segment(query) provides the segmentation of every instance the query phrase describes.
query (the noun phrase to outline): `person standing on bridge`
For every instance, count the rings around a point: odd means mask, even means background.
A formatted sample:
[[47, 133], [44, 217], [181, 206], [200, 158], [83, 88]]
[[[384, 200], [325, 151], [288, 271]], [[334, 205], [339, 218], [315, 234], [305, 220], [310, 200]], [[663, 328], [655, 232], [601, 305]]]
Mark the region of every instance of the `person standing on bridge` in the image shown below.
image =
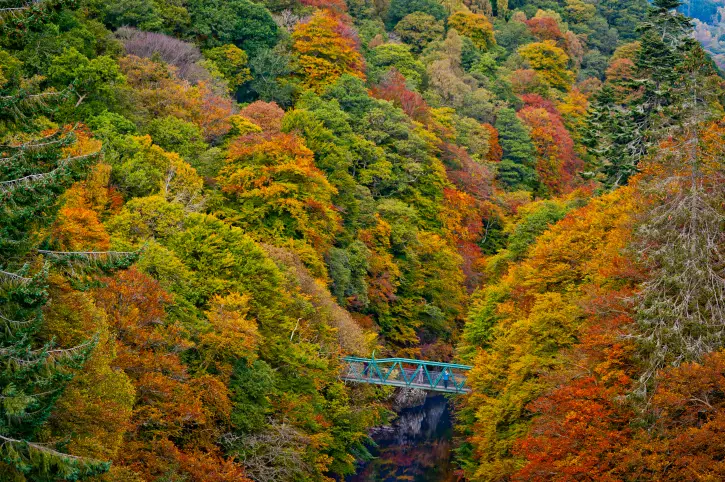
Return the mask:
[[444, 386], [445, 389], [448, 389], [448, 387], [449, 373], [447, 368], [445, 368], [442, 375]]

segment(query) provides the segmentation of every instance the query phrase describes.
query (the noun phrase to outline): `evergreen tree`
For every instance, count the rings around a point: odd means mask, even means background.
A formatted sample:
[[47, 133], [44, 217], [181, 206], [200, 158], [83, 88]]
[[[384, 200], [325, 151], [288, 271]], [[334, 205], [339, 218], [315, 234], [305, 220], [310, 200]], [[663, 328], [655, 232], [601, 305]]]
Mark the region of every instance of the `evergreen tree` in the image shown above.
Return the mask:
[[630, 113], [618, 103], [612, 85], [606, 84], [594, 97], [586, 122], [584, 134], [584, 143], [589, 150], [591, 171], [584, 173], [584, 178], [597, 179], [607, 188], [613, 188], [625, 184], [630, 177], [637, 172], [637, 167], [629, 155], [628, 147], [634, 140], [634, 129]]
[[639, 344], [638, 356], [642, 364], [637, 393], [647, 398], [661, 369], [669, 365], [678, 366], [686, 362], [700, 362], [709, 353], [722, 349], [725, 345], [725, 255], [722, 248], [725, 243], [723, 228], [725, 222], [723, 181], [725, 177], [725, 132], [721, 122], [711, 123], [712, 112], [720, 105], [716, 101], [721, 88], [712, 86], [703, 75], [711, 72], [709, 59], [701, 48], [693, 48], [679, 66], [678, 89], [667, 100], [667, 110], [677, 112], [656, 145], [649, 150], [647, 158], [648, 168], [640, 188], [652, 202], [641, 218], [635, 234], [634, 247], [648, 272], [648, 279], [641, 285], [635, 308], [637, 324], [634, 336]]
[[687, 95], [689, 78], [685, 73], [687, 59], [692, 56], [697, 44], [691, 37], [693, 25], [691, 20], [676, 10], [681, 4], [681, 0], [655, 0], [650, 8], [646, 21], [639, 26], [641, 47], [635, 60], [635, 76], [632, 87], [641, 92], [630, 107], [637, 132], [634, 142], [630, 144], [630, 154], [634, 161], [638, 162], [652, 144], [668, 126], [674, 125], [683, 117], [683, 95]]
[[[80, 368], [93, 347], [93, 340], [69, 349], [60, 349], [50, 340], [43, 340], [39, 333], [43, 326], [43, 308], [48, 301], [46, 277], [50, 266], [43, 262], [42, 255], [34, 249], [38, 242], [38, 235], [52, 220], [58, 197], [71, 183], [81, 178], [86, 166], [98, 156], [97, 152], [76, 156], [63, 155], [62, 150], [75, 140], [73, 133], [60, 131], [19, 143], [6, 133], [1, 147], [0, 190], [0, 384], [2, 401], [0, 410], [0, 474], [13, 480], [21, 474], [34, 480], [74, 480], [106, 471], [109, 464], [70, 456], [43, 443], [40, 433], [65, 385], [72, 377], [72, 370]], [[2, 109], [2, 121], [17, 122], [17, 118], [7, 119], [7, 114], [28, 112], [23, 107], [40, 101], [42, 95], [46, 101], [62, 99], [62, 95], [49, 92], [30, 95], [16, 91], [10, 93], [6, 91], [1, 93], [5, 105], [11, 105], [14, 109]], [[32, 128], [32, 118], [24, 123], [24, 127]]]
[[[95, 343], [93, 336], [78, 346], [63, 349], [42, 336], [44, 306], [48, 303], [47, 276], [53, 264], [77, 263], [79, 259], [95, 258], [95, 262], [117, 264], [119, 257], [111, 254], [63, 253], [37, 250], [46, 244], [47, 228], [52, 223], [60, 195], [73, 183], [83, 178], [90, 164], [98, 160], [99, 150], [79, 143], [74, 127], [55, 128], [52, 123], [53, 113], [63, 104], [73, 105], [73, 86], [60, 91], [43, 90], [22, 75], [22, 63], [7, 52], [0, 50], [0, 157], [0, 479], [41, 481], [74, 480], [108, 471], [109, 463], [81, 458], [64, 453], [62, 445], [43, 438], [43, 428], [64, 388], [88, 357]], [[0, 24], [3, 35], [21, 37], [28, 23], [42, 22], [64, 5], [59, 2], [34, 2], [21, 5]]]
[[636, 305], [637, 323], [635, 338], [639, 343], [638, 356], [643, 364], [637, 392], [644, 396], [648, 394], [659, 371], [668, 365], [678, 366], [685, 362], [702, 360], [704, 356], [725, 346], [725, 276], [722, 268], [725, 264], [725, 237], [722, 229], [725, 219], [722, 208], [725, 197], [722, 185], [725, 173], [722, 126], [705, 132], [693, 121], [682, 133], [665, 148], [660, 149], [652, 163], [663, 176], [654, 177], [643, 184], [645, 193], [654, 201], [654, 207], [645, 213], [636, 233], [635, 246], [650, 275], [642, 285]]
[[628, 93], [626, 106], [617, 104], [612, 88], [605, 88], [594, 102], [590, 111], [587, 139], [590, 152], [596, 159], [594, 163], [603, 178], [604, 185], [609, 188], [625, 184], [631, 175], [637, 172], [637, 166], [649, 149], [686, 115], [687, 97], [691, 92], [688, 86], [691, 80], [689, 73], [694, 72], [701, 80], [714, 72], [709, 62], [701, 62], [696, 66], [692, 66], [691, 59], [701, 57], [699, 44], [692, 38], [692, 21], [677, 10], [682, 3], [678, 0], [655, 0], [649, 9], [647, 17], [639, 26], [641, 48], [637, 52], [632, 80], [616, 82], [618, 86]]
[[510, 190], [523, 189], [533, 190], [538, 183], [537, 175], [533, 166], [535, 162], [535, 151], [528, 132], [516, 115], [514, 109], [504, 108], [499, 111], [495, 125], [500, 135], [499, 141], [503, 151], [503, 157], [498, 167], [498, 180]]

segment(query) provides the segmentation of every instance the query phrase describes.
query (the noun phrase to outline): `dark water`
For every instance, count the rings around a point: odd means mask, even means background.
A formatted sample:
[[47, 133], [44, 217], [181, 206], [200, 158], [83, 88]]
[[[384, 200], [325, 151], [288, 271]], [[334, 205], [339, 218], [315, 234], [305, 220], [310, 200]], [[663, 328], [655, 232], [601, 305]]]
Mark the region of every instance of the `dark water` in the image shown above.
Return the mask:
[[360, 466], [357, 474], [347, 478], [345, 482], [450, 482], [455, 480], [452, 459], [452, 442], [453, 430], [450, 410], [446, 398], [441, 396], [429, 397], [423, 406], [403, 410], [393, 422], [392, 428], [379, 430], [372, 436], [378, 446], [371, 450], [375, 459]]

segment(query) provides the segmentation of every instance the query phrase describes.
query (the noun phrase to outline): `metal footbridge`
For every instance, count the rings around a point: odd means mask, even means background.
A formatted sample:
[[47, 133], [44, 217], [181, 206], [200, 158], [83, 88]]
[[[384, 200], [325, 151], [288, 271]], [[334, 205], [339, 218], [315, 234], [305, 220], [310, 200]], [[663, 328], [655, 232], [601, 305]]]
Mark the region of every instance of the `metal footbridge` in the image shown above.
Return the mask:
[[465, 365], [401, 358], [374, 359], [374, 353], [372, 358], [350, 357], [343, 357], [342, 380], [351, 382], [421, 389], [431, 391], [456, 394], [463, 394], [472, 391], [466, 384], [466, 373], [473, 367]]

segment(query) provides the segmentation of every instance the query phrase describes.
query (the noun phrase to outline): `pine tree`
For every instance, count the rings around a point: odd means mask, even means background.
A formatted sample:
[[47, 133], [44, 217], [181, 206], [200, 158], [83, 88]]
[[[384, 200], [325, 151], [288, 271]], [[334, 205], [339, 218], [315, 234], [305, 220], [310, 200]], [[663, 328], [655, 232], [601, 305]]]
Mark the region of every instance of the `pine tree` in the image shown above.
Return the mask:
[[[2, 77], [0, 81], [0, 479], [45, 481], [76, 480], [106, 472], [110, 463], [77, 457], [64, 453], [62, 445], [43, 439], [43, 428], [64, 388], [88, 357], [95, 343], [94, 336], [76, 347], [62, 348], [42, 336], [44, 306], [48, 303], [47, 275], [55, 265], [69, 265], [69, 257], [89, 257], [83, 254], [41, 252], [36, 248], [48, 243], [45, 234], [54, 217], [60, 194], [73, 183], [84, 178], [88, 167], [99, 158], [100, 152], [81, 145], [75, 127], [53, 128], [50, 120], [58, 107], [73, 100], [73, 86], [61, 91], [39, 89], [22, 76], [21, 63], [0, 49]], [[63, 5], [62, 1], [30, 2], [0, 13], [0, 34], [20, 37], [29, 23], [40, 22]], [[119, 256], [98, 254], [103, 260], [117, 265]]]
[[[0, 410], [0, 473], [8, 477], [22, 474], [35, 480], [76, 480], [82, 476], [98, 474], [108, 469], [108, 464], [73, 457], [40, 442], [39, 433], [67, 382], [72, 378], [72, 371], [81, 367], [93, 347], [93, 338], [81, 345], [67, 349], [58, 348], [51, 340], [42, 340], [39, 334], [43, 325], [43, 308], [48, 301], [46, 279], [50, 266], [34, 248], [38, 242], [36, 234], [49, 225], [60, 193], [73, 182], [81, 178], [85, 167], [97, 157], [98, 152], [77, 156], [62, 155], [63, 150], [74, 138], [73, 132], [56, 132], [20, 143], [13, 141], [13, 136], [5, 136], [6, 144], [1, 147], [0, 184], [0, 369], [1, 404]], [[10, 98], [18, 107], [20, 94], [3, 92], [3, 100]]]
[[[590, 111], [587, 137], [590, 153], [595, 159], [594, 164], [606, 187], [611, 188], [625, 184], [630, 177], [638, 171], [638, 165], [649, 149], [681, 121], [685, 114], [683, 108], [690, 93], [689, 86], [691, 68], [688, 64], [689, 59], [698, 57], [701, 48], [692, 37], [692, 21], [677, 10], [682, 2], [678, 0], [654, 0], [646, 18], [638, 27], [641, 46], [636, 56], [633, 79], [625, 81], [617, 81], [619, 87], [628, 93], [626, 102], [618, 103], [611, 88], [605, 87], [593, 104]], [[714, 72], [710, 64], [704, 61], [699, 66], [698, 76], [703, 79]]]
[[668, 129], [668, 137], [649, 153], [647, 174], [641, 184], [641, 189], [652, 202], [652, 207], [644, 213], [637, 228], [634, 245], [638, 257], [649, 271], [648, 279], [642, 285], [636, 301], [637, 328], [633, 336], [638, 343], [642, 369], [637, 392], [646, 398], [653, 386], [659, 370], [669, 365], [678, 366], [685, 362], [702, 360], [705, 355], [725, 347], [725, 242], [725, 213], [723, 209], [725, 202], [725, 128], [721, 122], [711, 122], [711, 95], [717, 95], [719, 89], [714, 89], [704, 81], [700, 73], [708, 70], [709, 60], [702, 49], [695, 49], [683, 65], [682, 94], [677, 100], [678, 122]]
[[681, 137], [659, 151], [653, 165], [665, 176], [658, 175], [644, 185], [645, 192], [654, 200], [654, 207], [646, 213], [636, 233], [637, 253], [651, 273], [643, 284], [636, 303], [637, 323], [635, 338], [639, 343], [639, 355], [643, 367], [638, 388], [640, 395], [647, 395], [658, 371], [668, 365], [678, 366], [687, 361], [701, 361], [704, 356], [725, 346], [725, 253], [724, 214], [722, 210], [725, 194], [722, 183], [725, 179], [725, 153], [722, 147], [725, 137], [722, 127], [710, 140], [703, 141], [699, 126], [691, 125]]
[[655, 0], [650, 8], [646, 21], [639, 26], [641, 47], [635, 60], [635, 76], [632, 87], [641, 92], [630, 107], [636, 131], [635, 141], [630, 144], [630, 155], [636, 163], [668, 127], [677, 123], [682, 117], [682, 96], [688, 94], [688, 80], [685, 64], [698, 45], [691, 36], [693, 25], [691, 20], [676, 10], [682, 3], [678, 0]]
[[634, 140], [634, 128], [630, 114], [625, 108], [618, 104], [613, 87], [606, 83], [594, 98], [586, 122], [584, 134], [584, 142], [589, 151], [590, 164], [593, 169], [583, 174], [585, 178], [599, 180], [606, 188], [614, 188], [625, 184], [630, 177], [637, 172], [637, 167], [629, 155], [628, 147]]
[[495, 126], [500, 134], [500, 144], [503, 150], [503, 157], [498, 166], [498, 180], [510, 190], [522, 189], [533, 190], [538, 184], [537, 174], [534, 168], [535, 158], [535, 151], [529, 135], [525, 128], [517, 117], [515, 111], [511, 109], [505, 108], [499, 111]]
[[[644, 140], [641, 149], [647, 160], [640, 188], [651, 202], [640, 219], [633, 246], [649, 273], [648, 279], [642, 284], [635, 306], [637, 324], [634, 337], [639, 344], [639, 357], [643, 366], [636, 393], [646, 398], [654, 385], [659, 371], [669, 365], [677, 366], [688, 361], [701, 361], [704, 356], [725, 346], [725, 256], [724, 213], [722, 208], [725, 202], [725, 130], [720, 122], [712, 122], [714, 115], [720, 118], [718, 97], [723, 89], [710, 81], [714, 74], [711, 61], [702, 48], [690, 39], [691, 27], [690, 20], [674, 10], [680, 3], [672, 0], [657, 0], [651, 16], [638, 63], [649, 68], [653, 78], [643, 80], [643, 96], [636, 105]], [[668, 50], [659, 60], [675, 62], [674, 72], [665, 72], [657, 63], [657, 59], [645, 59], [645, 50], [658, 47]]]

